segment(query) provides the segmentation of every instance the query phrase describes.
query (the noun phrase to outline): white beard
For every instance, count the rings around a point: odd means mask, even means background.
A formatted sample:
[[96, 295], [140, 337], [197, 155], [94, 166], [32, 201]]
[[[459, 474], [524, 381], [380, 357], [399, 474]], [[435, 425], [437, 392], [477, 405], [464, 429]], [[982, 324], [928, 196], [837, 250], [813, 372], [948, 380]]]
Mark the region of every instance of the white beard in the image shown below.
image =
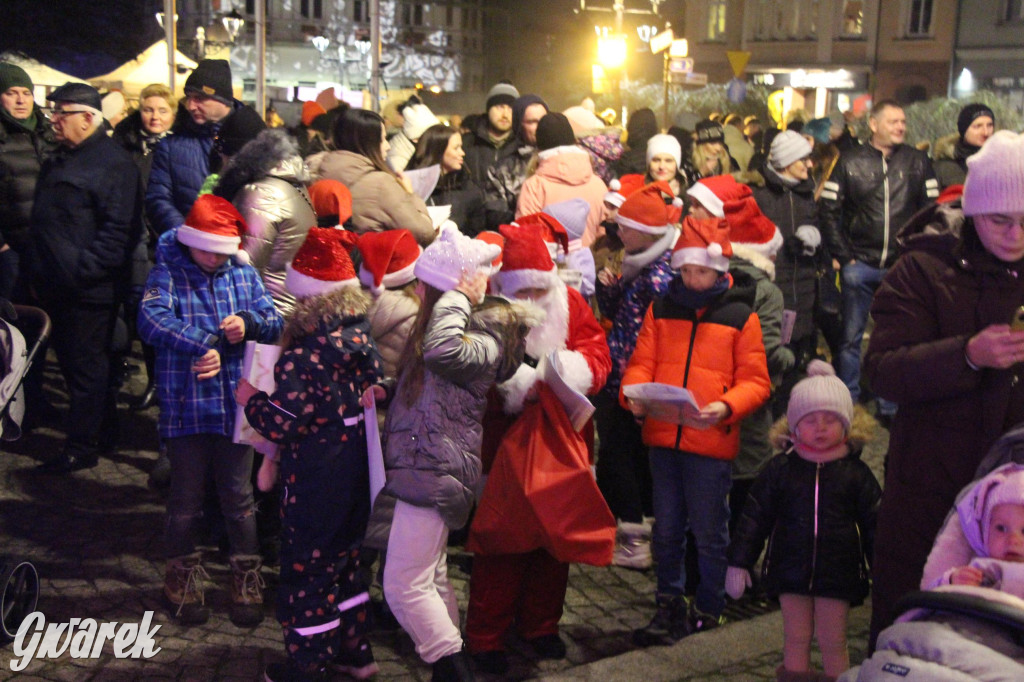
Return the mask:
[[565, 284], [558, 280], [543, 297], [537, 299], [533, 302], [545, 311], [546, 315], [543, 323], [530, 331], [525, 340], [525, 347], [527, 354], [538, 360], [552, 351], [564, 349], [568, 338], [569, 311], [568, 292]]

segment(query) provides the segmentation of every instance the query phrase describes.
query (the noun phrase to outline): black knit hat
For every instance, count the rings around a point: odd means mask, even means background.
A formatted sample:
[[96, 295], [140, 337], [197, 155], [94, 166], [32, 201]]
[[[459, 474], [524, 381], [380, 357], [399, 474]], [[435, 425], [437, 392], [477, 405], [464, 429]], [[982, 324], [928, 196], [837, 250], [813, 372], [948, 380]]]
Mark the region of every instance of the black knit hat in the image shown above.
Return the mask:
[[566, 116], [557, 112], [550, 112], [541, 118], [536, 131], [537, 144], [538, 150], [542, 151], [565, 145], [575, 145], [575, 137], [571, 126]]
[[185, 83], [184, 90], [186, 95], [195, 94], [202, 94], [218, 100], [225, 104], [231, 104], [234, 98], [231, 80], [231, 73], [229, 64], [227, 60], [207, 59], [199, 62], [197, 66], [189, 76]]
[[695, 129], [696, 135], [696, 143], [699, 144], [719, 142], [724, 142], [724, 130], [721, 124], [717, 122], [709, 120], [703, 120], [698, 122]]
[[957, 124], [957, 128], [962, 141], [966, 132], [975, 119], [981, 116], [987, 116], [995, 123], [995, 116], [993, 112], [987, 105], [980, 103], [972, 103], [963, 107], [958, 115]]
[[530, 106], [536, 104], [542, 105], [547, 113], [549, 108], [545, 101], [539, 96], [535, 94], [527, 94], [521, 96], [514, 101], [512, 105], [512, 109], [513, 131], [517, 138], [524, 142], [521, 128], [526, 109]]
[[85, 83], [72, 82], [68, 82], [56, 89], [47, 96], [47, 100], [58, 102], [68, 102], [90, 107], [98, 112], [102, 111], [101, 97], [97, 89], [92, 86]]

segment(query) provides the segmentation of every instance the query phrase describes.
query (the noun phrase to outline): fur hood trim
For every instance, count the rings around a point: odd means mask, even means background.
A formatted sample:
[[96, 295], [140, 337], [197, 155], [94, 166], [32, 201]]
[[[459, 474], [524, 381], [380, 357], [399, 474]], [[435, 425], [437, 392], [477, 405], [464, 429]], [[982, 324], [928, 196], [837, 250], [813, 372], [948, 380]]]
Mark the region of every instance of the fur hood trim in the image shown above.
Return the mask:
[[467, 325], [468, 330], [484, 332], [490, 334], [505, 348], [502, 364], [497, 373], [496, 382], [502, 382], [508, 380], [520, 365], [525, 346], [527, 335], [531, 329], [541, 324], [545, 318], [545, 311], [530, 301], [511, 300], [500, 296], [487, 296], [482, 304], [474, 307]]
[[734, 255], [747, 261], [752, 265], [767, 274], [770, 280], [774, 281], [775, 277], [775, 267], [774, 262], [756, 250], [742, 243], [731, 242]]
[[283, 129], [268, 129], [260, 133], [256, 138], [245, 145], [231, 160], [222, 172], [214, 193], [231, 201], [237, 192], [246, 185], [269, 176], [278, 177], [290, 182], [304, 183], [308, 180], [309, 175], [301, 158], [296, 141]]
[[287, 319], [285, 334], [294, 340], [315, 332], [322, 323], [330, 323], [337, 319], [343, 321], [359, 317], [365, 317], [372, 302], [371, 296], [360, 287], [347, 286], [332, 290], [325, 294], [297, 300], [293, 312]]
[[[848, 435], [848, 444], [851, 449], [859, 449], [872, 439], [878, 427], [878, 423], [862, 405], [855, 405], [853, 418]], [[790, 436], [790, 431], [787, 417], [784, 416], [774, 423], [769, 433], [769, 441], [777, 451], [786, 451], [793, 445]]]

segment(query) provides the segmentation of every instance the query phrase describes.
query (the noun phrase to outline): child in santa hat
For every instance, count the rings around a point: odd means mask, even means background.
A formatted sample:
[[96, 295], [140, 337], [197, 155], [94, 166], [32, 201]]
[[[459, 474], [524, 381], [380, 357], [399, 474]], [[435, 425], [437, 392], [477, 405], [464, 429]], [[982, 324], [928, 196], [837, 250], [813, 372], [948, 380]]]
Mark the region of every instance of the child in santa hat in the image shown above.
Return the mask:
[[[622, 387], [653, 381], [690, 389], [700, 407], [684, 413], [679, 423], [647, 417], [645, 407], [620, 395], [621, 404], [643, 421], [642, 436], [650, 450], [655, 524], [653, 532], [654, 553], [658, 557], [657, 572], [656, 613], [649, 624], [633, 633], [636, 645], [669, 644], [689, 634], [718, 626], [722, 621], [729, 516], [728, 497], [731, 481], [731, 463], [739, 446], [739, 422], [769, 399], [770, 387], [759, 320], [751, 308], [748, 293], [735, 290], [728, 271], [731, 252], [728, 223], [719, 219], [699, 220], [689, 216], [683, 221], [681, 235], [673, 250], [671, 264], [680, 274], [672, 280], [665, 296], [652, 302], [639, 332], [636, 349], [623, 375]], [[700, 582], [692, 605], [684, 598], [686, 534], [691, 529], [698, 547]]]
[[623, 371], [634, 350], [638, 333], [650, 303], [665, 293], [674, 274], [671, 265], [672, 248], [678, 239], [679, 229], [673, 224], [671, 206], [665, 204], [664, 196], [674, 196], [666, 183], [654, 183], [630, 194], [617, 212], [618, 235], [626, 247], [619, 275], [606, 267], [598, 274], [597, 299], [601, 312], [612, 324], [607, 340], [612, 360], [612, 368], [604, 388], [596, 400], [596, 421], [600, 444], [597, 466], [598, 484], [619, 524], [613, 565], [646, 570], [652, 563], [650, 547], [651, 527], [643, 518], [652, 515], [651, 482], [647, 448], [643, 442], [639, 427], [630, 412], [619, 405], [618, 394]]
[[[557, 353], [565, 382], [582, 394], [595, 395], [604, 385], [611, 363], [603, 331], [582, 295], [562, 282], [545, 240], [546, 232], [540, 224], [530, 221], [525, 225], [500, 226], [505, 240], [502, 268], [493, 280], [500, 295], [531, 301], [545, 312], [544, 322], [530, 331], [525, 341], [526, 358], [509, 380], [499, 384], [497, 394], [492, 392], [485, 423], [485, 444], [492, 458], [503, 436], [523, 411], [524, 403], [535, 395], [538, 379], [537, 364], [550, 353]], [[543, 548], [527, 553], [477, 553], [474, 558], [466, 630], [467, 643], [480, 669], [497, 674], [507, 669], [504, 640], [514, 619], [519, 634], [544, 658], [564, 658], [567, 649], [557, 633], [567, 586], [569, 564], [556, 559]], [[592, 437], [593, 427], [588, 424], [584, 428]]]
[[370, 509], [366, 432], [360, 396], [381, 378], [381, 358], [372, 339], [367, 313], [372, 299], [361, 287], [348, 252], [357, 239], [352, 232], [314, 226], [286, 269], [285, 285], [297, 301], [282, 338], [282, 352], [274, 371], [276, 387], [270, 396], [243, 379], [234, 394], [251, 426], [266, 439], [281, 446], [278, 459], [286, 489], [281, 505], [281, 539], [280, 580], [277, 592], [277, 617], [282, 626], [288, 661], [267, 666], [267, 680], [304, 679], [320, 673], [326, 665], [362, 680], [378, 672], [367, 637], [369, 593], [360, 575], [360, 549]]
[[157, 348], [157, 384], [160, 394], [159, 434], [166, 444], [171, 470], [165, 538], [167, 562], [163, 592], [180, 624], [204, 624], [211, 614], [204, 597], [204, 571], [196, 544], [205, 493], [209, 483], [215, 483], [226, 524], [232, 573], [231, 621], [241, 627], [251, 627], [262, 621], [262, 585], [251, 479], [254, 452], [249, 446], [232, 443], [235, 409], [232, 395], [242, 372], [244, 340], [275, 343], [284, 325], [256, 270], [248, 265], [248, 256], [240, 247], [246, 223], [229, 201], [213, 195], [200, 195], [182, 225], [163, 234], [157, 243], [157, 264], [150, 273], [140, 309], [139, 334], [143, 341]]

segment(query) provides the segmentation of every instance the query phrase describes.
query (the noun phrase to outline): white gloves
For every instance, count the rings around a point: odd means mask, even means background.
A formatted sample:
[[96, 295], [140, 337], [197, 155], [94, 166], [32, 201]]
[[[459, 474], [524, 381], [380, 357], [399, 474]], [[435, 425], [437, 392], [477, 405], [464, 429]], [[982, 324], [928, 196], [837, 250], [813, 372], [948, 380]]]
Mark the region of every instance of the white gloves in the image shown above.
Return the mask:
[[752, 587], [752, 583], [750, 573], [746, 569], [730, 566], [727, 569], [725, 584], [726, 593], [733, 599], [737, 600], [741, 598], [746, 588]]
[[817, 248], [821, 242], [821, 235], [818, 229], [811, 225], [800, 225], [795, 232], [795, 236], [803, 243], [803, 254], [808, 256], [813, 255]]

